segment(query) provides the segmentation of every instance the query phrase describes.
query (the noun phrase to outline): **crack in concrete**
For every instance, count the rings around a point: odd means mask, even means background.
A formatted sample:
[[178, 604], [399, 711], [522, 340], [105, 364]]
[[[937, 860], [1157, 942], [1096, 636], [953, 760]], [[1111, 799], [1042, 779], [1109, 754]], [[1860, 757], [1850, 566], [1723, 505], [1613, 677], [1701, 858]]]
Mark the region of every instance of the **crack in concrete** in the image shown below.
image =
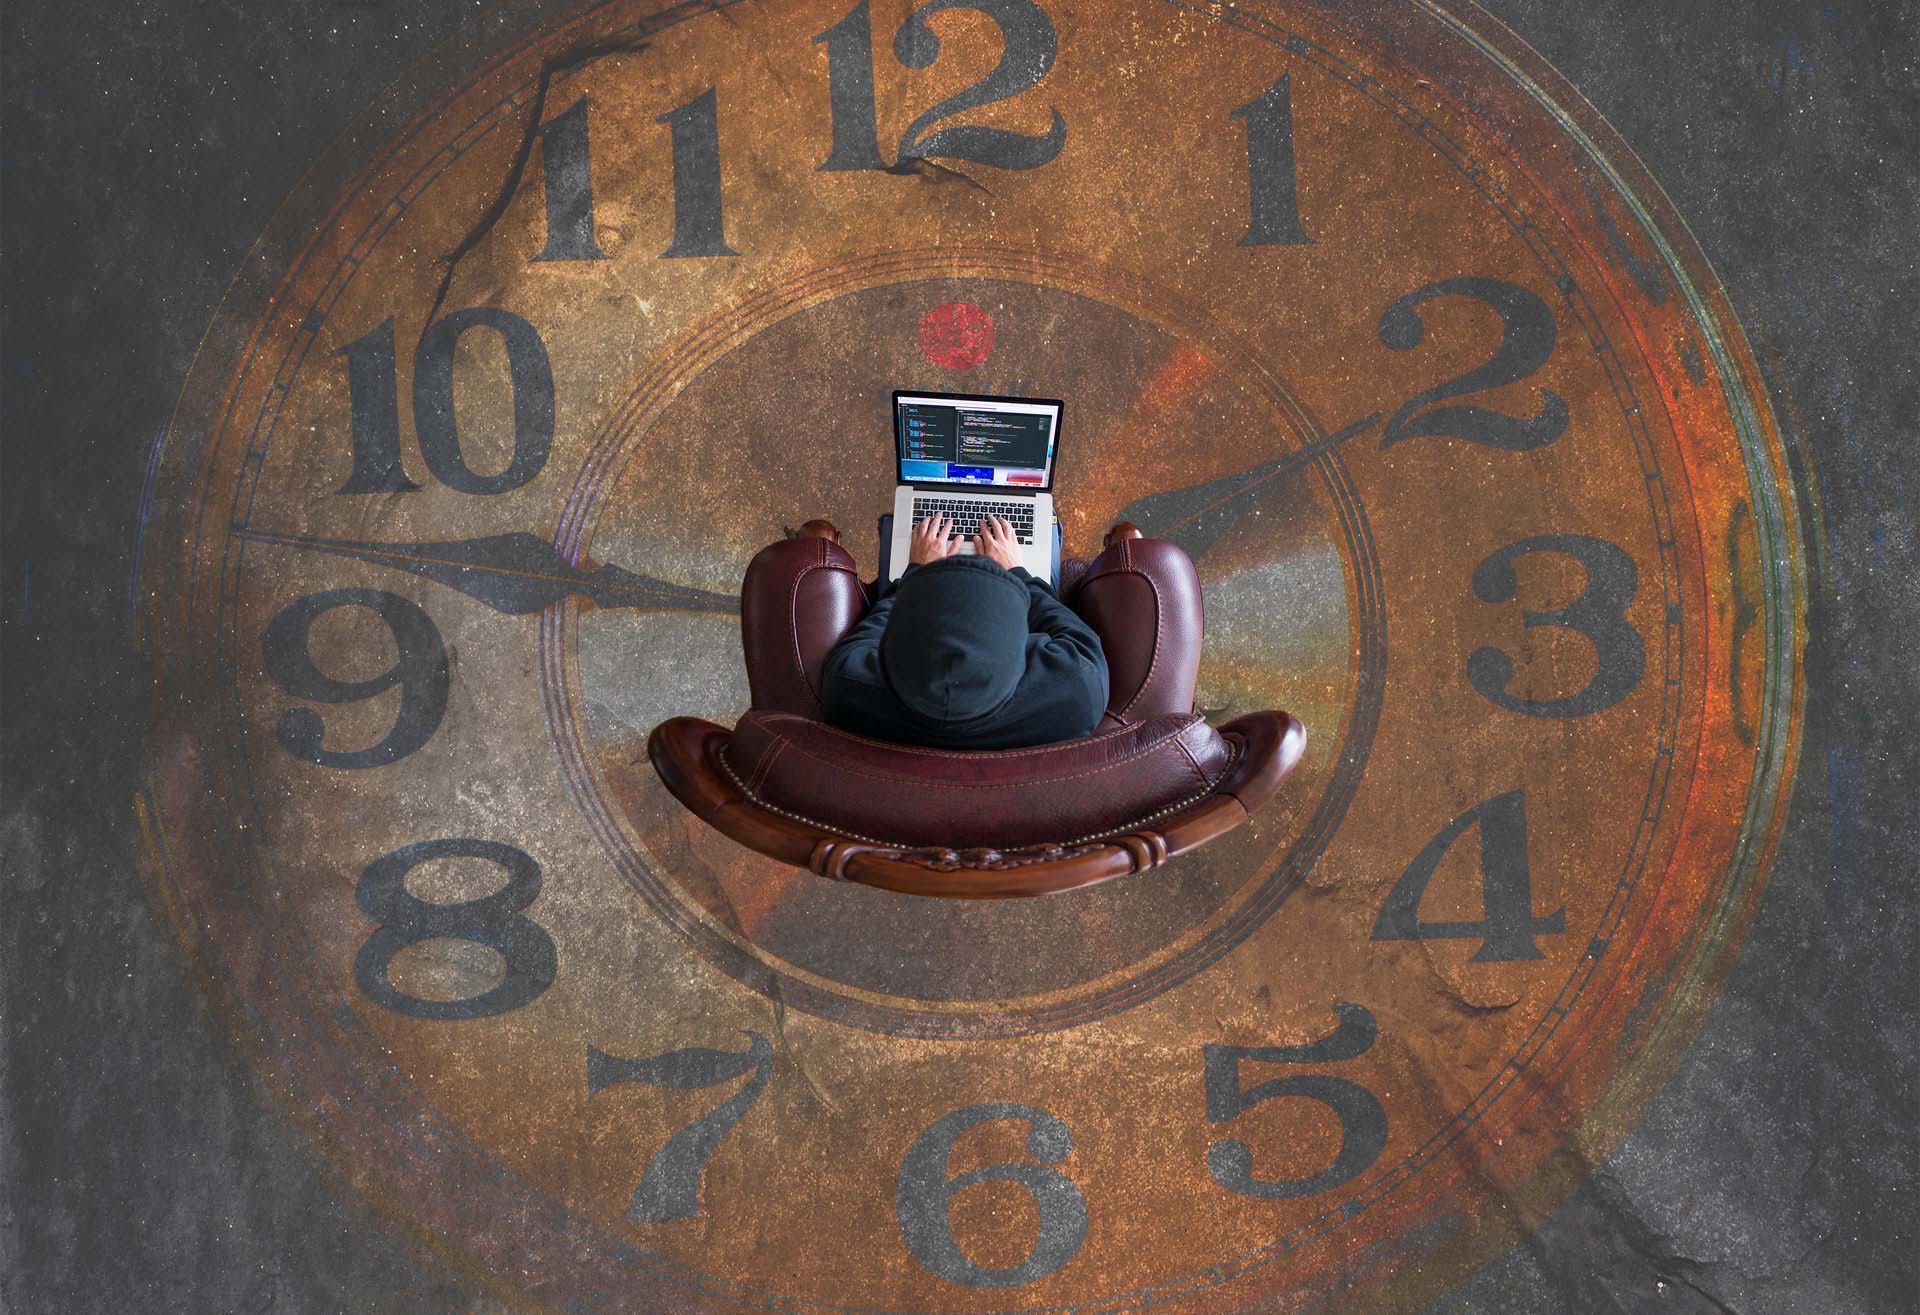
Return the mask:
[[649, 45], [645, 38], [635, 36], [581, 43], [557, 54], [542, 65], [521, 137], [504, 179], [492, 202], [464, 238], [438, 261], [444, 266], [442, 277], [428, 311], [422, 320], [416, 352], [446, 299], [461, 259], [482, 241], [507, 210], [523, 176], [541, 126], [548, 91], [555, 75], [579, 68], [612, 54], [641, 52]]

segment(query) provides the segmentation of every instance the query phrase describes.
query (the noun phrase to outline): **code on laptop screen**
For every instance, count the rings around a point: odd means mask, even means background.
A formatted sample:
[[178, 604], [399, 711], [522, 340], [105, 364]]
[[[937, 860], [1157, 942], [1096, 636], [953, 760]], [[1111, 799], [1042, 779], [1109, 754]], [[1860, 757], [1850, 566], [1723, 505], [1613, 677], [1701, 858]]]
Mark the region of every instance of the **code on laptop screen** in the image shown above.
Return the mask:
[[908, 481], [1046, 487], [1056, 433], [1057, 411], [1053, 404], [1010, 401], [962, 401], [902, 396], [898, 401], [897, 428], [903, 479]]

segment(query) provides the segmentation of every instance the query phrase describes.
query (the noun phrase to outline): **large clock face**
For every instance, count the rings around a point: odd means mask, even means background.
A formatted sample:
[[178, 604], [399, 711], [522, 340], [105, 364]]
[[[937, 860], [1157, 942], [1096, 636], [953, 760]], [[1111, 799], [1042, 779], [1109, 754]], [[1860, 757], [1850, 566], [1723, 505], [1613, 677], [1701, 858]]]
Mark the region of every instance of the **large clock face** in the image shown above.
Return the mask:
[[[496, 1301], [533, 1310], [1276, 1310], [1326, 1298], [1368, 1309], [1417, 1308], [1548, 1210], [1628, 1125], [1683, 1050], [1756, 900], [1792, 771], [1802, 599], [1789, 484], [1758, 375], [1710, 274], [1647, 178], [1570, 90], [1483, 15], [1412, 4], [831, 3], [603, 4], [533, 29], [479, 66], [417, 89], [422, 113], [262, 247], [240, 331], [209, 340], [172, 431], [144, 579], [158, 706], [142, 807], [153, 896], [264, 1078], [328, 1167], [431, 1265]], [[1057, 490], [1067, 552], [1090, 556], [1115, 519], [1182, 545], [1200, 569], [1208, 622], [1197, 699], [1211, 719], [1284, 707], [1307, 725], [1308, 757], [1251, 823], [1161, 870], [1050, 899], [948, 903], [829, 883], [745, 851], [684, 813], [646, 765], [646, 732], [677, 714], [728, 722], [747, 708], [736, 595], [747, 560], [785, 526], [824, 515], [872, 572], [872, 523], [893, 487], [886, 395], [897, 386], [1066, 398]]]

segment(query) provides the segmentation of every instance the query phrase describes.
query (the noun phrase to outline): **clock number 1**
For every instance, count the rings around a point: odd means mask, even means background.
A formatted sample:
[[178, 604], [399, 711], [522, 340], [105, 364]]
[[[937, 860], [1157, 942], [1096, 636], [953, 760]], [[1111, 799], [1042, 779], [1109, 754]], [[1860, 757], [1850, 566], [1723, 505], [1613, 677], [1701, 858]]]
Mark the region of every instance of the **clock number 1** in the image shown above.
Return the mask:
[[1203, 1047], [1208, 1120], [1226, 1123], [1265, 1100], [1288, 1096], [1315, 1100], [1333, 1110], [1341, 1125], [1341, 1143], [1332, 1163], [1322, 1171], [1295, 1179], [1270, 1180], [1253, 1177], [1253, 1151], [1243, 1140], [1225, 1139], [1212, 1143], [1205, 1156], [1209, 1173], [1219, 1185], [1238, 1194], [1263, 1199], [1292, 1199], [1330, 1190], [1363, 1173], [1381, 1154], [1388, 1137], [1386, 1113], [1377, 1098], [1362, 1085], [1319, 1073], [1271, 1079], [1242, 1090], [1238, 1068], [1241, 1062], [1304, 1064], [1337, 1062], [1357, 1057], [1372, 1047], [1378, 1030], [1373, 1014], [1362, 1005], [1343, 1003], [1334, 1005], [1339, 1025], [1330, 1035], [1302, 1046], [1248, 1047], [1208, 1044]]
[[771, 1073], [773, 1054], [769, 1041], [759, 1033], [748, 1031], [749, 1045], [745, 1051], [733, 1052], [703, 1047], [687, 1047], [644, 1058], [621, 1058], [587, 1046], [587, 1095], [591, 1098], [610, 1086], [635, 1083], [688, 1091], [721, 1084], [749, 1072], [753, 1074], [731, 1097], [672, 1136], [648, 1162], [631, 1197], [626, 1216], [630, 1222], [663, 1222], [697, 1215], [699, 1180], [717, 1147], [764, 1091]]
[[1310, 244], [1314, 240], [1305, 232], [1299, 210], [1289, 75], [1284, 74], [1257, 98], [1233, 111], [1229, 117], [1246, 119], [1251, 218], [1250, 228], [1240, 241], [1241, 246]]

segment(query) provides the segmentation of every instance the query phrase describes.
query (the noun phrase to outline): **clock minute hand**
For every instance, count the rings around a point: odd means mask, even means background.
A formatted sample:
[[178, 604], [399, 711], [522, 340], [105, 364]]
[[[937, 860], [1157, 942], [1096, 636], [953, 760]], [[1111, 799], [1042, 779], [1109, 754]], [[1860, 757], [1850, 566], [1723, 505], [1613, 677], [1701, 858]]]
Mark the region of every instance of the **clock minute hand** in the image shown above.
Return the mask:
[[1134, 522], [1147, 537], [1167, 539], [1197, 558], [1246, 513], [1249, 504], [1271, 485], [1375, 425], [1384, 413], [1375, 412], [1332, 434], [1266, 463], [1203, 483], [1147, 495], [1126, 505], [1116, 519]]
[[675, 584], [606, 564], [584, 572], [547, 541], [531, 533], [518, 532], [457, 541], [406, 543], [383, 543], [242, 530], [238, 534], [249, 540], [350, 557], [404, 571], [460, 591], [501, 613], [516, 615], [535, 613], [573, 594], [589, 598], [599, 607], [738, 613], [738, 596]]

